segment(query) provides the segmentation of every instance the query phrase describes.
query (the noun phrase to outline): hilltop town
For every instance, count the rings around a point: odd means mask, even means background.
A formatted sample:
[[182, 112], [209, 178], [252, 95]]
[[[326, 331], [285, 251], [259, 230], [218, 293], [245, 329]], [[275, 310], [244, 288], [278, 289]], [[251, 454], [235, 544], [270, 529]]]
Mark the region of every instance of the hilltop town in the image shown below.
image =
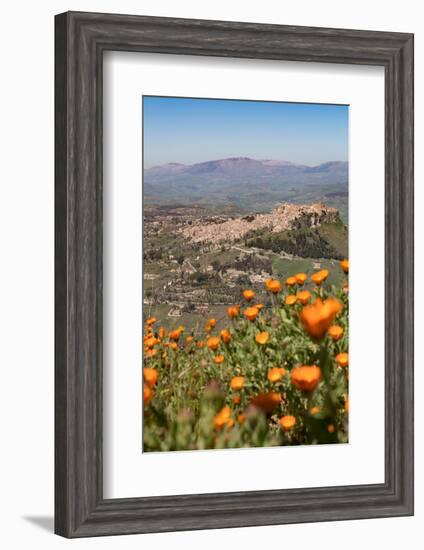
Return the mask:
[[279, 205], [269, 213], [262, 213], [229, 219], [219, 216], [213, 218], [206, 221], [201, 217], [182, 229], [183, 235], [193, 242], [208, 242], [217, 243], [225, 241], [235, 242], [252, 232], [266, 229], [273, 233], [277, 233], [294, 229], [318, 227], [323, 224], [330, 224], [339, 221], [339, 215], [337, 209], [327, 207], [322, 203], [307, 205], [300, 205], [285, 203]]
[[[263, 282], [270, 277], [283, 278], [294, 271], [312, 272], [323, 267], [329, 267], [347, 254], [347, 228], [340, 219], [338, 211], [321, 203], [299, 205], [285, 203], [277, 205], [271, 212], [239, 215], [233, 208], [209, 209], [203, 206], [148, 206], [144, 212], [144, 247], [143, 251], [144, 281], [144, 315], [158, 315], [167, 327], [183, 324], [193, 331], [203, 325], [205, 319], [212, 315], [220, 321], [225, 319], [227, 306], [238, 302], [243, 288], [252, 286], [260, 295], [263, 290]], [[265, 304], [269, 297], [264, 295], [263, 300]]]

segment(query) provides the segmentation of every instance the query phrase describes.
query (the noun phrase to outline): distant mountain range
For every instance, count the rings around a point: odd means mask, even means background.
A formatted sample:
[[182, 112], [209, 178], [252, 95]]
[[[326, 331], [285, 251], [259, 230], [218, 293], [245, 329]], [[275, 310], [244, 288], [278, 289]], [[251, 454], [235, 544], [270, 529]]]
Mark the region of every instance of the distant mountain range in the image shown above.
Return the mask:
[[192, 164], [170, 163], [150, 168], [144, 171], [144, 178], [145, 184], [164, 183], [170, 180], [187, 182], [194, 179], [200, 183], [215, 182], [227, 183], [236, 179], [242, 179], [248, 182], [252, 180], [271, 181], [276, 179], [284, 181], [288, 179], [299, 178], [304, 182], [312, 182], [325, 178], [327, 183], [342, 183], [348, 180], [348, 162], [338, 161], [324, 163], [312, 167], [287, 161], [275, 160], [257, 160], [246, 157], [235, 157]]
[[339, 200], [342, 195], [347, 195], [348, 171], [348, 162], [339, 161], [327, 162], [313, 167], [282, 160], [257, 160], [246, 157], [234, 157], [191, 164], [171, 163], [144, 169], [144, 187], [143, 192], [146, 203], [151, 204], [171, 203], [177, 201], [189, 203], [210, 203], [235, 204], [246, 209], [269, 209], [280, 201], [298, 202], [308, 200], [315, 201], [320, 200], [332, 204], [324, 198], [330, 192]]

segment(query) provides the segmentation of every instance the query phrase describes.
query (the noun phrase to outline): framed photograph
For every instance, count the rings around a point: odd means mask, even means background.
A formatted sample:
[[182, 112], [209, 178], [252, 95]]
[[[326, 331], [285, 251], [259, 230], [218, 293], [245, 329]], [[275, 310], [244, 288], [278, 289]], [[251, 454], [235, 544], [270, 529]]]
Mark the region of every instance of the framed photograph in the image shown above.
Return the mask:
[[55, 71], [55, 278], [55, 532], [61, 536], [78, 537], [413, 515], [413, 34], [70, 12], [56, 16]]

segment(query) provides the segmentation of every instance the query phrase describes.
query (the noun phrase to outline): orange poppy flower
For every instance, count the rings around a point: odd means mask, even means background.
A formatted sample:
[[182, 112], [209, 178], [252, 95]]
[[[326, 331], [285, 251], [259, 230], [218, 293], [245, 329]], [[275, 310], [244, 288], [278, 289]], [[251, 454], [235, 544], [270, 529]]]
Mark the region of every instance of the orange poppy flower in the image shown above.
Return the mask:
[[272, 286], [273, 279], [271, 278], [267, 278], [266, 280], [265, 278], [264, 284], [266, 289], [269, 290], [270, 290], [270, 286]]
[[217, 336], [213, 336], [208, 338], [206, 343], [209, 349], [210, 348], [212, 350], [216, 350], [218, 347], [220, 343], [220, 338], [216, 337]]
[[209, 319], [209, 323], [208, 321], [210, 327], [214, 328], [216, 325], [216, 320], [213, 318]]
[[284, 377], [286, 373], [286, 369], [282, 368], [275, 367], [268, 370], [267, 377], [269, 381], [273, 383], [278, 381], [283, 377]]
[[327, 427], [327, 431], [331, 434], [334, 433], [335, 429], [335, 426], [333, 424], [329, 424]]
[[248, 301], [250, 301], [255, 295], [254, 291], [247, 289], [248, 290], [244, 290], [242, 294], [243, 294], [244, 298]]
[[203, 340], [199, 340], [197, 343], [197, 345], [199, 348], [203, 348], [204, 344]]
[[190, 335], [186, 337], [186, 343], [188, 343], [188, 344], [192, 342], [193, 342], [194, 337], [191, 335]]
[[338, 341], [343, 335], [344, 330], [343, 329], [341, 326], [337, 325], [333, 325], [329, 327], [328, 332], [329, 336], [335, 341]]
[[307, 276], [306, 274], [302, 272], [295, 275], [295, 277], [297, 284], [302, 285], [306, 282], [307, 278]]
[[222, 364], [224, 362], [225, 358], [225, 356], [223, 355], [216, 355], [214, 358], [214, 363], [217, 364]]
[[285, 300], [285, 304], [291, 306], [289, 305], [294, 305], [297, 301], [297, 296], [295, 295], [288, 295]]
[[275, 279], [271, 279], [266, 281], [266, 287], [268, 291], [274, 294], [276, 294], [280, 292], [282, 288], [281, 282]]
[[321, 369], [315, 365], [310, 366], [301, 366], [293, 368], [291, 372], [291, 378], [292, 384], [301, 390], [306, 391], [311, 391], [315, 388], [319, 381], [321, 377]]
[[241, 399], [240, 395], [236, 395], [232, 397], [233, 404], [238, 405], [240, 403]]
[[244, 385], [244, 380], [245, 380], [243, 376], [236, 376], [238, 377], [233, 377], [230, 383], [230, 388], [235, 391], [238, 391], [242, 389]]
[[345, 400], [345, 410], [347, 414], [349, 411], [349, 400], [347, 397]]
[[154, 394], [150, 386], [146, 385], [144, 385], [143, 392], [144, 405], [146, 405], [150, 402], [153, 397]]
[[223, 329], [225, 330], [222, 330], [220, 334], [221, 334], [221, 338], [224, 343], [228, 343], [231, 339], [231, 334], [227, 329]]
[[311, 408], [309, 412], [310, 412], [311, 415], [315, 415], [319, 413], [320, 412], [320, 408], [316, 406], [315, 406]]
[[266, 413], [270, 413], [282, 402], [282, 397], [280, 393], [270, 391], [266, 393], [259, 394], [251, 400], [251, 404], [260, 409]]
[[256, 335], [255, 339], [258, 344], [265, 345], [269, 340], [270, 335], [269, 334], [268, 332], [264, 331], [265, 332], [261, 332]]
[[340, 261], [340, 266], [345, 273], [348, 273], [349, 271], [349, 260], [347, 259], [342, 259], [344, 260]]
[[224, 427], [229, 421], [231, 417], [231, 410], [229, 406], [224, 406], [216, 415], [214, 418], [214, 427], [219, 429]]
[[158, 350], [156, 349], [147, 349], [145, 352], [145, 357], [147, 358], [151, 358], [155, 356], [158, 352]]
[[168, 347], [175, 351], [176, 350], [178, 349], [178, 346], [176, 342], [170, 342], [168, 345]]
[[227, 311], [228, 315], [229, 318], [232, 319], [239, 316], [240, 308], [239, 304], [235, 306], [229, 306]]
[[285, 285], [290, 287], [298, 283], [295, 276], [291, 276], [287, 278], [285, 282]]
[[337, 315], [342, 309], [342, 305], [336, 298], [329, 298], [323, 302], [318, 297], [313, 304], [305, 306], [300, 313], [300, 319], [307, 333], [313, 338], [318, 339], [322, 339], [325, 333]]
[[316, 284], [319, 285], [321, 284], [328, 278], [329, 272], [326, 268], [322, 270], [318, 271], [311, 276], [311, 280]]
[[153, 368], [144, 368], [143, 371], [144, 381], [145, 379], [146, 383], [152, 386], [157, 382], [158, 375], [157, 371]]
[[238, 423], [241, 425], [244, 423], [245, 419], [245, 415], [243, 414], [239, 414], [237, 418]]
[[166, 331], [164, 327], [160, 327], [158, 333], [158, 334], [161, 339], [165, 338], [166, 334]]
[[150, 338], [145, 339], [144, 343], [147, 348], [153, 348], [156, 343], [158, 342], [156, 338], [153, 336], [148, 337]]
[[347, 367], [349, 363], [348, 353], [339, 353], [335, 358], [336, 362], [342, 367]]
[[246, 308], [243, 312], [244, 316], [249, 320], [252, 321], [256, 318], [259, 313], [259, 309], [255, 306], [254, 306]]
[[173, 340], [178, 341], [181, 335], [182, 331], [178, 329], [175, 329], [169, 333], [169, 338]]
[[305, 305], [308, 304], [311, 298], [311, 294], [308, 290], [304, 290], [297, 293], [297, 298], [301, 304]]
[[150, 326], [157, 322], [157, 318], [155, 317], [151, 317], [147, 319], [146, 322], [147, 325]]
[[279, 422], [280, 426], [286, 431], [290, 430], [295, 426], [297, 422], [295, 417], [290, 415], [286, 415], [286, 416], [281, 417], [278, 422]]

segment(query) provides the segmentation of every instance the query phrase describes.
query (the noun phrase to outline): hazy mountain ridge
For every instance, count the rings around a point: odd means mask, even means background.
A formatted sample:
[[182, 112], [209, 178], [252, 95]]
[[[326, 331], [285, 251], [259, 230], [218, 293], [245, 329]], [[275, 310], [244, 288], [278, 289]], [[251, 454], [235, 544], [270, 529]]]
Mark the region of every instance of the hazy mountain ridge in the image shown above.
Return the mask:
[[227, 178], [243, 178], [248, 180], [259, 177], [282, 178], [289, 176], [303, 176], [310, 177], [312, 182], [314, 174], [325, 174], [333, 180], [326, 183], [342, 183], [348, 179], [348, 162], [340, 161], [332, 161], [313, 166], [309, 166], [288, 161], [271, 159], [257, 160], [247, 157], [233, 157], [229, 158], [208, 161], [192, 164], [170, 163], [163, 165], [156, 166], [144, 170], [144, 180], [146, 184], [166, 182], [170, 177], [177, 177], [183, 179], [192, 176], [202, 175], [213, 179], [217, 177], [225, 184]]
[[348, 174], [348, 162], [334, 161], [323, 163], [313, 167], [282, 160], [265, 159], [257, 160], [246, 157], [234, 157], [191, 164], [171, 163], [144, 170], [144, 185], [143, 189], [145, 204], [170, 204], [181, 201], [187, 203], [210, 204], [234, 204], [247, 211], [261, 210], [266, 212], [280, 202], [304, 203], [309, 202], [324, 202], [339, 209], [346, 220], [347, 208]]

